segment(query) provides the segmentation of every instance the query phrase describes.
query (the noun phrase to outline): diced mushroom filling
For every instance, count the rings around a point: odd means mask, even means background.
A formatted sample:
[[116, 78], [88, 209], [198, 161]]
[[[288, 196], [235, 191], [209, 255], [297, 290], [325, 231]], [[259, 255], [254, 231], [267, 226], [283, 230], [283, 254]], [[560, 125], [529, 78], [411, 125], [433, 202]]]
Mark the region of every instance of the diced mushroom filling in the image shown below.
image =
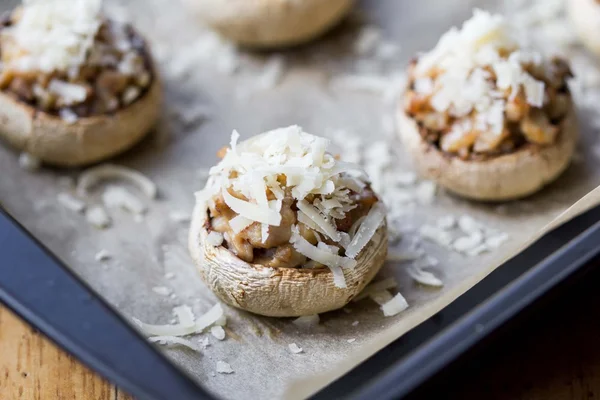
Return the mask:
[[404, 110], [417, 123], [420, 133], [425, 140], [445, 153], [465, 159], [484, 159], [516, 151], [524, 146], [533, 147], [553, 145], [560, 136], [561, 124], [572, 108], [572, 101], [567, 85], [567, 80], [571, 75], [568, 64], [559, 58], [547, 59], [541, 54], [528, 48], [519, 35], [514, 35], [515, 27], [503, 16], [476, 9], [470, 19], [464, 22], [460, 28], [454, 27], [442, 35], [434, 48], [418, 57], [411, 65], [408, 73], [409, 83], [404, 99]]
[[411, 65], [409, 87], [404, 98], [404, 106], [406, 113], [416, 121], [424, 139], [446, 153], [466, 159], [482, 159], [513, 152], [526, 145], [549, 145], [555, 142], [560, 132], [561, 123], [573, 105], [567, 84], [567, 79], [572, 76], [568, 64], [561, 59], [555, 58], [544, 64], [525, 63], [522, 68], [534, 79], [543, 83], [543, 104], [538, 107], [528, 103], [526, 91], [520, 86], [517, 92], [512, 89], [499, 89], [497, 85], [498, 77], [493, 67], [484, 68], [483, 78], [489, 84], [488, 89], [493, 90], [497, 103], [500, 124], [496, 130], [484, 125], [478, 124], [480, 115], [475, 107], [465, 115], [455, 116], [449, 110], [437, 111], [432, 104], [432, 99], [435, 93], [432, 89], [440, 72], [437, 68], [431, 69], [427, 76], [415, 78], [412, 74], [415, 68], [416, 62]]
[[18, 68], [18, 57], [27, 53], [19, 49], [19, 45], [9, 31], [19, 24], [20, 13], [18, 9], [2, 22], [0, 33], [0, 54], [2, 61], [0, 68], [0, 90], [19, 100], [47, 113], [60, 116], [64, 119], [74, 120], [81, 117], [112, 113], [131, 104], [143, 96], [154, 79], [148, 49], [143, 39], [128, 25], [103, 18], [89, 50], [85, 55], [82, 65], [63, 70], [44, 71]]
[[[263, 242], [261, 223], [254, 222], [246, 228], [236, 234], [230, 225], [230, 221], [238, 215], [226, 205], [222, 195], [215, 196], [209, 204], [210, 228], [223, 234], [225, 240], [224, 245], [239, 258], [247, 262], [258, 264], [273, 268], [291, 268], [307, 266], [308, 259], [294, 249], [290, 242], [294, 224], [298, 227], [300, 235], [314, 246], [320, 242], [333, 246], [340, 246], [322, 234], [298, 220], [298, 214], [297, 201], [293, 198], [289, 189], [285, 189], [285, 194], [280, 213], [282, 218], [279, 226], [269, 226], [267, 239]], [[348, 233], [356, 222], [360, 221], [378, 200], [371, 188], [367, 186], [359, 193], [350, 190], [349, 197], [352, 201], [353, 207], [344, 214], [337, 214], [333, 217], [338, 231]], [[248, 200], [242, 195], [229, 190], [230, 194], [242, 200]], [[267, 195], [268, 200], [275, 200], [274, 194], [268, 190]], [[310, 195], [305, 198], [311, 204], [317, 197]], [[322, 266], [313, 262], [313, 267]], [[285, 185], [285, 176], [283, 179], [283, 185]]]

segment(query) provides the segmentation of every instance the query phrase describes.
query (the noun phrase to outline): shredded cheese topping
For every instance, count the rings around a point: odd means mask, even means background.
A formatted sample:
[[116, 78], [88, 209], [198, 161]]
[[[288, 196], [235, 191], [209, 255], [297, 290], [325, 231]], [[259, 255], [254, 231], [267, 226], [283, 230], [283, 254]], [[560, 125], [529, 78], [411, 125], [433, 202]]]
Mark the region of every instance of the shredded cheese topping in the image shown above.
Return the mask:
[[45, 72], [62, 71], [81, 66], [85, 60], [94, 42], [95, 37], [101, 24], [101, 0], [24, 0], [23, 5], [19, 12], [18, 22], [13, 26], [2, 30], [2, 59], [5, 68], [10, 68], [21, 71], [41, 71]]
[[[442, 145], [451, 149], [451, 143], [459, 143], [462, 136], [474, 131], [489, 132], [499, 138], [504, 132], [507, 105], [523, 90], [526, 102], [533, 107], [542, 107], [545, 100], [545, 83], [534, 78], [526, 69], [527, 65], [540, 66], [543, 61], [539, 54], [522, 48], [512, 33], [510, 24], [500, 15], [493, 15], [485, 11], [475, 10], [472, 18], [466, 21], [460, 29], [454, 27], [442, 36], [434, 49], [420, 57], [412, 72], [413, 88], [420, 95], [429, 96], [431, 106], [436, 112], [443, 113], [458, 119], [453, 125], [447, 139]], [[481, 142], [478, 147], [483, 148], [490, 144]], [[488, 142], [493, 142], [495, 138], [487, 138]]]
[[[293, 226], [290, 241], [296, 251], [313, 261], [325, 265], [331, 269], [335, 286], [342, 288], [347, 287], [342, 268], [354, 268], [356, 264], [355, 258], [371, 239], [385, 218], [385, 208], [377, 201], [365, 219], [355, 226], [356, 237], [337, 229], [336, 220], [346, 218], [348, 212], [357, 207], [356, 200], [352, 194], [363, 190], [368, 184], [365, 172], [356, 164], [338, 161], [327, 151], [329, 140], [306, 133], [299, 126], [289, 126], [264, 133], [238, 144], [239, 135], [235, 130], [232, 134], [230, 145], [220, 163], [211, 168], [206, 186], [203, 191], [197, 194], [197, 200], [208, 205], [221, 195], [224, 203], [238, 215], [228, 221], [233, 233], [238, 233], [255, 223], [261, 224], [260, 232], [262, 244], [269, 240], [269, 227], [282, 226], [282, 203], [291, 196], [297, 207], [297, 222], [313, 230], [319, 241], [315, 246], [302, 236], [298, 226]], [[346, 249], [347, 256], [339, 256], [341, 249]]]

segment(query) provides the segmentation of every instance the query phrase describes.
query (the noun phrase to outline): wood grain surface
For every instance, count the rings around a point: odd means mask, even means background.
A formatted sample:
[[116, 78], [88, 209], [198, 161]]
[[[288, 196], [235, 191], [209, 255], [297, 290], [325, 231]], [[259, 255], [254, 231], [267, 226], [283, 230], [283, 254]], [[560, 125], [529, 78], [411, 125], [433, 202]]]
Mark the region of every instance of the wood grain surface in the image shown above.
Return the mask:
[[[592, 279], [592, 284], [584, 288], [575, 288], [531, 317], [517, 329], [493, 343], [490, 349], [478, 354], [476, 358], [435, 380], [431, 390], [419, 398], [468, 399], [511, 399], [557, 400], [568, 399], [600, 399], [600, 319], [597, 314], [600, 309], [600, 290], [594, 290], [594, 283], [600, 279]], [[0, 308], [0, 400], [52, 400], [75, 399], [112, 400], [132, 400], [129, 396], [101, 379], [67, 355], [4, 308]]]

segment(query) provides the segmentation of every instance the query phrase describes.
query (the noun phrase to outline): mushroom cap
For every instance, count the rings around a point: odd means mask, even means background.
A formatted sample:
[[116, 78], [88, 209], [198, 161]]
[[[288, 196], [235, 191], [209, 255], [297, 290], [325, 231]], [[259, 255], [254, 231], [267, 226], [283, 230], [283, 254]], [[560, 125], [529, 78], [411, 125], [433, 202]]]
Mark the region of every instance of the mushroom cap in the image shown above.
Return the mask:
[[447, 189], [459, 195], [476, 200], [491, 201], [499, 201], [521, 198], [534, 193], [553, 181], [567, 168], [574, 153], [578, 135], [577, 116], [572, 108], [561, 123], [556, 142], [548, 146], [525, 146], [513, 152], [483, 160], [466, 160], [446, 154], [424, 140], [420, 134], [416, 121], [408, 116], [400, 105], [397, 111], [397, 126], [399, 135], [412, 158], [417, 171], [426, 178], [434, 180]]
[[354, 0], [297, 0], [293, 1], [281, 0], [232, 0], [228, 1], [216, 0], [185, 0], [188, 5], [202, 21], [225, 37], [244, 46], [263, 48], [268, 48], [290, 46], [309, 41], [325, 32], [335, 25], [348, 14], [353, 4]]
[[46, 113], [16, 99], [4, 92], [0, 92], [0, 136], [17, 149], [27, 152], [48, 164], [67, 167], [89, 164], [108, 158], [131, 147], [147, 134], [156, 122], [159, 116], [162, 95], [160, 82], [155, 70], [149, 88], [135, 101], [111, 114], [104, 114], [81, 118], [70, 124], [57, 116]]
[[572, 25], [582, 41], [588, 49], [600, 57], [600, 4], [595, 0], [567, 0], [567, 11], [572, 23]]
[[387, 226], [385, 221], [377, 230], [370, 241], [356, 257], [357, 264], [354, 269], [343, 269], [348, 288], [339, 288], [334, 285], [332, 272], [326, 267], [312, 269], [292, 268], [271, 268], [258, 264], [247, 263], [222, 246], [215, 247], [207, 242], [208, 228], [207, 208], [204, 202], [198, 202], [194, 209], [189, 236], [189, 251], [202, 278], [212, 291], [224, 302], [232, 306], [257, 314], [276, 317], [291, 317], [316, 314], [338, 309], [344, 306], [370, 282], [381, 268], [387, 256]]

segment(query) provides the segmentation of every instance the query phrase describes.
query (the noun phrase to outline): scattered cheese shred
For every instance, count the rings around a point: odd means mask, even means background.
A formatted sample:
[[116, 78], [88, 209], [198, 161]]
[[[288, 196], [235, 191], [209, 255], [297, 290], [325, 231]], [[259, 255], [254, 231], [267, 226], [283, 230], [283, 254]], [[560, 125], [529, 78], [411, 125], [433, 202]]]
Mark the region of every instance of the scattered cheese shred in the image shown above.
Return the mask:
[[60, 204], [66, 208], [72, 211], [79, 212], [83, 212], [86, 207], [86, 203], [83, 201], [68, 193], [60, 193], [57, 195], [57, 199]]
[[93, 206], [86, 210], [85, 216], [87, 221], [93, 226], [99, 229], [104, 229], [110, 226], [111, 222], [112, 222], [110, 217], [104, 208], [100, 206]]
[[388, 317], [396, 315], [407, 309], [409, 306], [405, 298], [398, 292], [392, 299], [381, 306], [384, 316]]
[[217, 325], [211, 327], [210, 330], [211, 335], [216, 338], [216, 339], [221, 341], [225, 339], [226, 334], [224, 329], [222, 329], [224, 328], [218, 325]]
[[230, 374], [235, 372], [229, 364], [223, 361], [217, 361], [216, 367], [217, 373], [224, 374]]
[[341, 239], [341, 235], [331, 223], [325, 219], [314, 206], [310, 204], [305, 200], [299, 200], [297, 204], [298, 209], [311, 219], [320, 229], [320, 231], [324, 232], [327, 236], [336, 242], [339, 242]]
[[146, 205], [142, 202], [134, 195], [125, 188], [120, 186], [113, 186], [111, 185], [105, 189], [102, 195], [103, 202], [107, 208], [120, 208], [122, 209], [138, 215], [145, 213], [147, 209]]
[[310, 328], [317, 326], [320, 320], [318, 313], [313, 315], [303, 316], [299, 317], [294, 320], [293, 319], [293, 324], [297, 326], [305, 329]]
[[380, 281], [370, 284], [363, 289], [352, 301], [354, 302], [359, 301], [370, 296], [372, 294], [380, 292], [384, 290], [395, 288], [398, 284], [394, 277], [390, 277]]
[[76, 68], [81, 66], [85, 60], [94, 42], [95, 37], [101, 25], [101, 0], [57, 0], [35, 1], [29, 0], [23, 2], [18, 22], [9, 28], [3, 30], [3, 35], [11, 40], [4, 40], [3, 47], [3, 53], [9, 53], [16, 56], [4, 60], [6, 67], [22, 71], [42, 71], [47, 73], [55, 71], [66, 71], [70, 68]]
[[111, 255], [107, 250], [103, 249], [99, 251], [98, 251], [95, 256], [95, 260], [101, 262], [109, 260], [112, 256]]
[[228, 190], [223, 190], [222, 194], [226, 204], [236, 213], [250, 220], [270, 225], [279, 226], [281, 222], [281, 215], [277, 212], [267, 207], [263, 207], [237, 198], [231, 195]]
[[242, 231], [251, 225], [252, 225], [253, 221], [240, 215], [237, 215], [237, 216], [230, 220], [229, 223], [230, 226], [235, 233], [238, 233]]
[[186, 326], [181, 324], [173, 325], [154, 325], [145, 323], [135, 318], [133, 320], [147, 336], [183, 336], [202, 332], [209, 327], [213, 325], [224, 325], [226, 321], [223, 310], [220, 304], [218, 303], [209, 310], [209, 311], [198, 318], [197, 318], [193, 326]]
[[413, 266], [408, 268], [407, 267], [407, 271], [408, 275], [418, 283], [426, 286], [437, 287], [443, 287], [443, 282], [432, 273], [419, 268]]
[[123, 180], [135, 186], [145, 194], [148, 198], [153, 199], [157, 196], [158, 190], [155, 184], [148, 178], [139, 172], [135, 170], [126, 167], [110, 164], [104, 164], [85, 170], [79, 177], [77, 185], [77, 193], [83, 197], [88, 195], [91, 188], [103, 181]]
[[345, 287], [345, 279], [344, 282], [344, 286], [340, 286], [341, 282], [339, 275], [342, 272], [337, 270], [339, 268], [354, 268], [356, 265], [356, 261], [350, 258], [340, 256], [328, 250], [314, 246], [300, 235], [296, 226], [292, 227], [292, 236], [291, 241], [295, 249], [301, 254], [311, 259], [329, 267], [334, 275], [334, 281], [338, 287]]
[[175, 336], [153, 336], [148, 338], [149, 341], [152, 342], [164, 345], [181, 345], [186, 347], [192, 350], [200, 353], [202, 350], [198, 345], [190, 340]]
[[304, 352], [304, 350], [295, 343], [290, 343], [288, 346], [289, 350], [294, 354], [299, 354]]
[[352, 258], [356, 258], [359, 253], [372, 238], [379, 227], [383, 222], [385, 218], [385, 206], [380, 202], [379, 202], [372, 206], [369, 212], [353, 237], [352, 240], [346, 249], [346, 256]]

